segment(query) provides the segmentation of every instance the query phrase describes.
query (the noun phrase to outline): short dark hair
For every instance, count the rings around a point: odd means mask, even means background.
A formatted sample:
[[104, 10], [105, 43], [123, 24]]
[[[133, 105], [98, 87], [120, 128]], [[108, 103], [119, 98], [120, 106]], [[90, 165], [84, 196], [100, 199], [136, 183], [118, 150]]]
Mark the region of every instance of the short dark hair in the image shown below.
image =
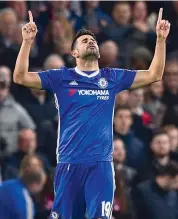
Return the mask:
[[160, 166], [160, 165], [156, 167], [156, 176], [162, 176], [167, 175], [171, 177], [174, 177], [178, 175], [178, 163], [176, 161], [170, 160], [168, 164], [164, 166]]
[[116, 113], [123, 110], [127, 110], [131, 112], [131, 114], [132, 114], [131, 110], [128, 105], [124, 105], [120, 106], [114, 109], [116, 110], [113, 112], [115, 112], [114, 115], [118, 114]]
[[76, 34], [73, 40], [71, 47], [71, 52], [74, 48], [77, 40], [80, 36], [86, 35], [90, 35], [91, 36], [96, 40], [96, 36], [95, 35], [92, 31], [85, 29], [80, 29]]
[[155, 138], [160, 135], [167, 135], [168, 136], [167, 132], [163, 129], [159, 129], [155, 131], [152, 136], [152, 142], [154, 139]]

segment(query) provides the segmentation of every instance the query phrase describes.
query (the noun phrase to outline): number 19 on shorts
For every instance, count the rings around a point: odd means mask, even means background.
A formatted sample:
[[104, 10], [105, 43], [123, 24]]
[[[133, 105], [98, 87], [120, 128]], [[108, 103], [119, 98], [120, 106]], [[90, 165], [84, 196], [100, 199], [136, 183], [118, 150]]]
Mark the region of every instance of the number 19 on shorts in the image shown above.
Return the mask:
[[102, 216], [105, 216], [109, 218], [111, 216], [112, 206], [111, 202], [107, 202], [103, 201], [101, 202], [102, 206]]

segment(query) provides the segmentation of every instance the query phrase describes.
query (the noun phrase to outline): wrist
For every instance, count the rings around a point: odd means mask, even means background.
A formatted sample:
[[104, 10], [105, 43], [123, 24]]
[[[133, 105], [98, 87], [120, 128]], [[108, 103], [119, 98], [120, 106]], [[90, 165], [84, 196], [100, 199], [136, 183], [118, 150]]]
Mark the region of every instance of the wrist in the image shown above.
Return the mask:
[[156, 42], [160, 43], [161, 42], [165, 43], [166, 41], [166, 39], [162, 37], [157, 37], [157, 38]]
[[22, 45], [29, 46], [31, 47], [32, 43], [33, 45], [33, 40], [23, 40], [22, 43]]

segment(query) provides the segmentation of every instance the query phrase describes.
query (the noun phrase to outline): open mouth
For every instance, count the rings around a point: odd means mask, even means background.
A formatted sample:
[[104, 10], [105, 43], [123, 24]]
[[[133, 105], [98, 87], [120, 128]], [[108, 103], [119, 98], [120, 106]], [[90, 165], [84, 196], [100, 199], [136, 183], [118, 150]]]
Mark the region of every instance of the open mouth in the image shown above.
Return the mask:
[[95, 49], [95, 46], [90, 46], [87, 48], [94, 49]]

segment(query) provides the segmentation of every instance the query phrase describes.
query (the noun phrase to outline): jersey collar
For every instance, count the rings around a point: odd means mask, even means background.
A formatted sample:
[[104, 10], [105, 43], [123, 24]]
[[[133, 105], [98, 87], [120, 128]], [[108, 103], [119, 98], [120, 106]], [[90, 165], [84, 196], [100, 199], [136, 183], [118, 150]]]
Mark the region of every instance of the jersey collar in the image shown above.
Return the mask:
[[75, 68], [76, 73], [77, 73], [81, 75], [89, 78], [94, 77], [99, 74], [99, 69], [94, 72], [93, 73], [88, 75], [88, 74], [80, 70], [76, 67]]

